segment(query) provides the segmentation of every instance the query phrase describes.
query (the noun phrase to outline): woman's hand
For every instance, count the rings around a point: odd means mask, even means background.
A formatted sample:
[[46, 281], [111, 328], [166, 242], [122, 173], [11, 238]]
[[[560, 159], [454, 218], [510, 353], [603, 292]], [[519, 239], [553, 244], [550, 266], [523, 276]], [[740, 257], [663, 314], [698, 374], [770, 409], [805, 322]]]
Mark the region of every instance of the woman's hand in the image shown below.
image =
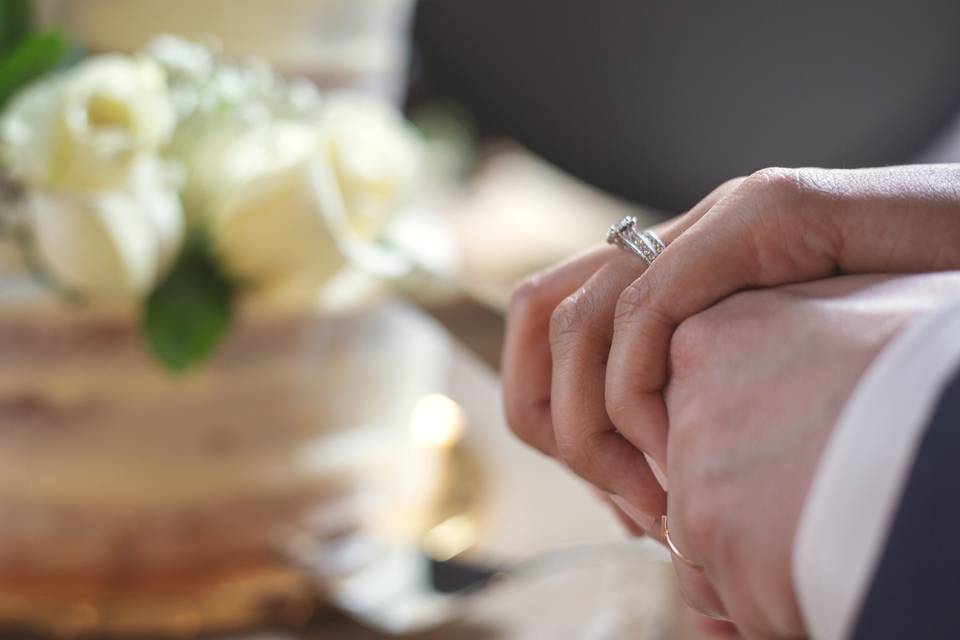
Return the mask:
[[669, 417], [668, 466], [670, 470], [669, 521], [671, 539], [683, 554], [703, 569], [693, 568], [675, 557], [674, 563], [687, 601], [702, 612], [731, 618], [746, 637], [803, 637], [804, 629], [793, 588], [791, 557], [798, 519], [820, 455], [843, 406], [868, 364], [907, 322], [960, 297], [960, 272], [909, 276], [852, 276], [737, 294], [681, 323], [673, 337], [670, 352], [671, 379], [664, 396]]
[[770, 169], [724, 184], [688, 213], [657, 230], [669, 246], [646, 272], [640, 259], [610, 247], [599, 248], [520, 285], [511, 306], [504, 362], [505, 402], [510, 425], [521, 438], [548, 454], [562, 459], [571, 469], [601, 489], [618, 497], [616, 501], [649, 531], [663, 511], [665, 496], [648, 463], [649, 459], [667, 475], [667, 413], [661, 392], [668, 382], [667, 356], [674, 329], [686, 319], [738, 290], [816, 279], [838, 273], [927, 271], [960, 268], [960, 167], [943, 165], [860, 170]]
[[[577, 425], [563, 413], [565, 389], [569, 381], [575, 381], [577, 372], [560, 377], [555, 391], [554, 381], [555, 361], [560, 354], [553, 355], [551, 333], [558, 341], [563, 328], [558, 326], [561, 317], [557, 310], [561, 304], [590, 306], [590, 326], [596, 332], [601, 352], [590, 371], [583, 371], [582, 379], [593, 397], [602, 400], [598, 409], [587, 402], [583, 409], [613, 430], [603, 411], [603, 367], [612, 337], [614, 312], [621, 291], [643, 273], [645, 266], [641, 260], [605, 243], [524, 281], [515, 289], [508, 316], [506, 341], [502, 364], [506, 414], [511, 427], [522, 440], [550, 456], [563, 460], [575, 458], [578, 454], [569, 444], [572, 440], [564, 435]], [[629, 513], [630, 518], [648, 530], [653, 526], [653, 516], [644, 515], [662, 513], [665, 506], [665, 494], [652, 474], [642, 452], [613, 437], [612, 451], [603, 455], [630, 472], [609, 479], [581, 474], [595, 486], [610, 495], [613, 503]], [[657, 227], [658, 235], [669, 243], [740, 184], [743, 179], [735, 179], [723, 184], [687, 213]], [[554, 416], [559, 414], [561, 419], [555, 424]]]

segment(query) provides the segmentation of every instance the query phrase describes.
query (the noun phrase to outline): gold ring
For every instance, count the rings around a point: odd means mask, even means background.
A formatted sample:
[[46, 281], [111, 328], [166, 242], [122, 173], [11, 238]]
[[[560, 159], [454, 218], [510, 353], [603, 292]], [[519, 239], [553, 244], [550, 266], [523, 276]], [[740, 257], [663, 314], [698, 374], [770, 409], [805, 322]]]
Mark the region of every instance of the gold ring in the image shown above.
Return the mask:
[[703, 567], [687, 557], [679, 550], [672, 540], [670, 536], [668, 524], [668, 519], [666, 514], [661, 516], [661, 536], [673, 555], [689, 566], [695, 569], [702, 570]]

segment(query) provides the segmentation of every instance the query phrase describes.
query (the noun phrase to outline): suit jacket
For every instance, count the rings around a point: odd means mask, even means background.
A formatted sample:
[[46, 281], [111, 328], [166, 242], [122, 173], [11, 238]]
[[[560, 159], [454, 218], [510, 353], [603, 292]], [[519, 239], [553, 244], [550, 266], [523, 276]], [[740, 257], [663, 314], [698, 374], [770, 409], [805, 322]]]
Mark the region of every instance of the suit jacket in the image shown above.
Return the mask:
[[814, 640], [860, 640], [960, 638], [960, 432], [960, 304], [955, 304], [918, 322], [893, 341], [870, 366], [842, 412], [819, 463], [801, 518], [794, 549], [794, 578], [799, 604]]
[[856, 639], [960, 638], [960, 454], [960, 368], [941, 392], [932, 416], [927, 423], [882, 553], [868, 589], [853, 635]]

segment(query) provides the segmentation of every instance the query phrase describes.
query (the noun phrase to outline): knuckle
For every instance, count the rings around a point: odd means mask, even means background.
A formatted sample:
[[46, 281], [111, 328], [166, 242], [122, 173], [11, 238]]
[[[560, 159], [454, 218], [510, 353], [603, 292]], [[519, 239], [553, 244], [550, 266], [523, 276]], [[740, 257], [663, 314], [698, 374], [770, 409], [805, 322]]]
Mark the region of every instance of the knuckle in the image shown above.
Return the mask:
[[513, 289], [508, 308], [508, 315], [515, 317], [525, 316], [531, 309], [538, 306], [542, 288], [540, 275], [533, 275], [525, 278], [518, 283]]
[[817, 185], [817, 170], [803, 169], [788, 169], [776, 167], [761, 170], [748, 177], [737, 190], [756, 201], [756, 206], [747, 208], [749, 215], [744, 218], [743, 240], [752, 258], [751, 262], [758, 269], [754, 279], [759, 284], [778, 282], [784, 274], [808, 273], [812, 275], [827, 275], [833, 266], [833, 261], [841, 248], [833, 212], [836, 207], [823, 205], [836, 197]]
[[614, 320], [616, 325], [620, 325], [625, 323], [629, 323], [636, 319], [639, 314], [650, 308], [650, 297], [648, 288], [639, 286], [637, 282], [629, 284], [626, 288], [622, 290], [618, 297], [615, 309]]
[[721, 189], [725, 189], [734, 190], [740, 186], [749, 176], [744, 176], [742, 175], [737, 177], [726, 180], [721, 186]]
[[564, 342], [572, 336], [581, 332], [586, 322], [588, 314], [587, 304], [583, 294], [573, 294], [562, 301], [552, 312], [549, 325], [549, 337], [552, 345]]
[[739, 190], [750, 192], [773, 193], [781, 195], [799, 192], [803, 186], [799, 170], [780, 167], [768, 167], [755, 172], [748, 176], [740, 183]]
[[599, 479], [598, 449], [600, 443], [597, 437], [567, 434], [563, 436], [557, 435], [557, 449], [560, 457], [569, 469], [582, 478], [596, 484]]
[[735, 192], [753, 200], [757, 206], [745, 208], [751, 213], [745, 220], [749, 222], [743, 232], [752, 235], [752, 242], [764, 245], [763, 239], [772, 233], [777, 237], [784, 236], [785, 232], [791, 232], [784, 237], [792, 238], [797, 231], [794, 227], [798, 224], [805, 226], [810, 213], [818, 208], [813, 205], [817, 191], [813, 186], [807, 170], [772, 167], [755, 172], [743, 180]]
[[512, 433], [517, 436], [520, 440], [529, 444], [533, 435], [534, 427], [534, 422], [529, 408], [518, 403], [515, 398], [505, 395], [505, 411], [507, 424]]
[[677, 320], [669, 308], [669, 301], [663, 299], [655, 293], [660, 288], [656, 280], [652, 280], [654, 272], [647, 272], [642, 280], [633, 282], [620, 292], [614, 312], [614, 325], [616, 330], [623, 330], [629, 328], [630, 331], [645, 333], [655, 326], [676, 327]]
[[549, 407], [525, 406], [506, 407], [506, 417], [509, 429], [522, 443], [548, 456], [556, 456], [556, 451], [552, 423], [549, 417]]

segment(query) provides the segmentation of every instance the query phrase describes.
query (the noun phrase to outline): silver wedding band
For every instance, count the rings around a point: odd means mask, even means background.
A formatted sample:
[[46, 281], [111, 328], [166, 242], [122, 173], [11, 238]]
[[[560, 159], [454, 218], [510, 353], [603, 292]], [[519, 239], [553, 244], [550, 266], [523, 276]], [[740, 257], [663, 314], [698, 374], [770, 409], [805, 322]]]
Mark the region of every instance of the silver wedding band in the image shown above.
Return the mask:
[[610, 227], [607, 236], [607, 242], [617, 246], [641, 258], [649, 267], [664, 250], [665, 246], [661, 239], [651, 230], [637, 231], [637, 219], [632, 216], [627, 216]]

